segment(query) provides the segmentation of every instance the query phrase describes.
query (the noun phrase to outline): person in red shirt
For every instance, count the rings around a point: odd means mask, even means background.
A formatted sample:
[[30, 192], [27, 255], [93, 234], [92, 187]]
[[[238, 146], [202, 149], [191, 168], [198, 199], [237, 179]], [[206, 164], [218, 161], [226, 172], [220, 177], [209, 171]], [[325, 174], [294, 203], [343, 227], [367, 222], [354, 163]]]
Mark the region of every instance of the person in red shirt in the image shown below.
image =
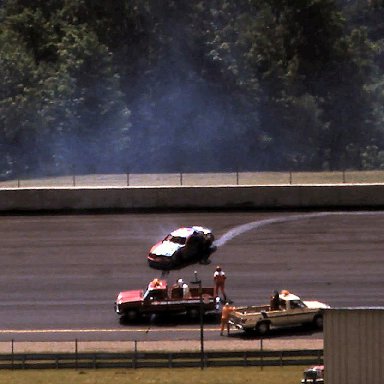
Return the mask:
[[219, 292], [220, 290], [224, 301], [227, 301], [227, 297], [225, 291], [225, 286], [226, 276], [224, 272], [220, 266], [217, 266], [215, 271], [214, 274], [215, 292], [215, 296], [219, 296]]

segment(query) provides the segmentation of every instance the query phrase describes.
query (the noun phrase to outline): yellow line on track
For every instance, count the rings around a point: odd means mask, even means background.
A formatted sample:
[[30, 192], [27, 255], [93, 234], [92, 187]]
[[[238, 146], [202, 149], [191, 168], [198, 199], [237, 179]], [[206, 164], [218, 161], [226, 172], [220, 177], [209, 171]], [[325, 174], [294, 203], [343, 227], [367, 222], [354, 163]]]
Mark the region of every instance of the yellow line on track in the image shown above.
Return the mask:
[[[0, 330], [0, 334], [7, 334], [11, 333], [18, 334], [24, 334], [47, 333], [97, 333], [120, 332], [125, 333], [144, 332], [148, 332], [148, 328], [143, 329], [138, 329], [40, 329], [22, 330], [12, 329], [8, 329]], [[200, 332], [200, 328], [186, 328], [182, 329], [168, 328], [150, 328], [151, 331], [162, 332]], [[217, 332], [219, 328], [204, 328], [204, 331], [209, 332]]]

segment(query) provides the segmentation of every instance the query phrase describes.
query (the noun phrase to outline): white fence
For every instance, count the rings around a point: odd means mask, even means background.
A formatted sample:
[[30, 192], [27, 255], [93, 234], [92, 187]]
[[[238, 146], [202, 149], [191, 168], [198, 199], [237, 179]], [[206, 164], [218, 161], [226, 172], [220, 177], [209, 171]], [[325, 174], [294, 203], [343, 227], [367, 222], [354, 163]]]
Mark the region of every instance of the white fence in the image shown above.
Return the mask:
[[19, 188], [42, 187], [93, 187], [160, 186], [204, 186], [235, 185], [292, 185], [315, 184], [380, 184], [384, 183], [384, 170], [382, 171], [366, 171], [362, 172], [356, 171], [314, 172], [239, 172], [217, 173], [178, 173], [156, 174], [104, 174], [82, 175], [72, 175], [57, 177], [52, 177], [28, 179], [24, 178], [4, 181], [0, 181], [0, 188]]

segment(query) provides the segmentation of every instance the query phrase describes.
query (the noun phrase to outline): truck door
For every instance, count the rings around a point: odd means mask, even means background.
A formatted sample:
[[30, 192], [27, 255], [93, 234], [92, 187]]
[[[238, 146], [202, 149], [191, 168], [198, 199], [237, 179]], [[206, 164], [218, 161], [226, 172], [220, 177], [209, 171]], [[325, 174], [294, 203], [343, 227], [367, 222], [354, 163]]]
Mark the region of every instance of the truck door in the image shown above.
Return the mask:
[[146, 297], [144, 301], [143, 312], [150, 313], [162, 313], [166, 311], [167, 311], [168, 306], [168, 302], [167, 293], [166, 289], [152, 289]]
[[289, 323], [293, 325], [298, 324], [304, 323], [304, 322], [308, 321], [308, 313], [306, 305], [300, 300], [290, 300], [290, 301], [286, 303], [289, 305]]

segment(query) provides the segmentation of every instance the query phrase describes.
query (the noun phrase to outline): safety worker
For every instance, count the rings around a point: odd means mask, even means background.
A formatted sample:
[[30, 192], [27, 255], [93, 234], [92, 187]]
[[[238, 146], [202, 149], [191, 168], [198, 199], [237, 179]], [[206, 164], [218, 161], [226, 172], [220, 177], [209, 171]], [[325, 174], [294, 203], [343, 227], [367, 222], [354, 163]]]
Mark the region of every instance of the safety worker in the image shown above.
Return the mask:
[[272, 295], [270, 301], [270, 310], [272, 311], [279, 310], [279, 306], [280, 302], [279, 295], [278, 291], [275, 290]]
[[161, 287], [161, 283], [160, 279], [156, 278], [152, 280], [149, 284], [148, 288], [152, 289]]
[[225, 285], [226, 277], [225, 273], [220, 266], [217, 266], [213, 276], [215, 285], [215, 293], [214, 291], [215, 296], [219, 296], [219, 292], [220, 290], [224, 301], [227, 301], [227, 297], [225, 291]]
[[182, 288], [184, 283], [183, 279], [179, 278], [179, 280], [178, 278], [174, 284], [173, 284], [172, 288]]
[[227, 335], [229, 335], [230, 327], [228, 320], [229, 322], [229, 316], [231, 312], [236, 308], [232, 306], [231, 307], [228, 301], [222, 308], [221, 321], [220, 335], [223, 336], [223, 332], [225, 327], [227, 328]]
[[190, 298], [191, 296], [190, 290], [188, 284], [184, 283], [183, 283], [182, 287], [183, 291], [183, 298], [186, 299]]

